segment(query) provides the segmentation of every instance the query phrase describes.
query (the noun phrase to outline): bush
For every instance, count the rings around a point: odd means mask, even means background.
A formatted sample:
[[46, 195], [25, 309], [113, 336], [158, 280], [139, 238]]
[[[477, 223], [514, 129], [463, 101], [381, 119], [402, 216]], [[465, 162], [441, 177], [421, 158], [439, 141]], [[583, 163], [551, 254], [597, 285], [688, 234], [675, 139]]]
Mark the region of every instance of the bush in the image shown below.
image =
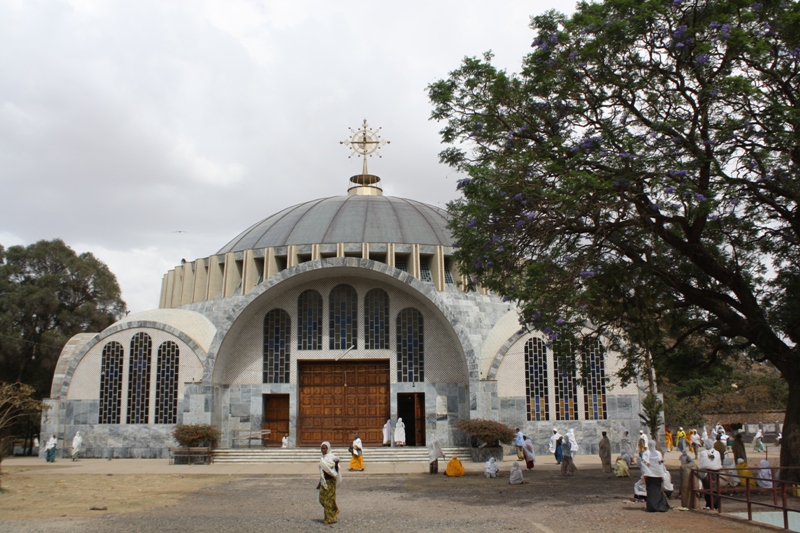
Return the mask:
[[211, 425], [205, 424], [188, 424], [190, 425], [178, 424], [173, 432], [173, 436], [178, 443], [184, 447], [196, 447], [206, 442], [210, 442], [212, 447], [215, 447], [221, 434], [217, 428]]
[[500, 443], [512, 444], [516, 435], [514, 430], [504, 424], [494, 421], [482, 419], [462, 419], [457, 422], [457, 427], [476, 439], [480, 442], [485, 443], [489, 446], [499, 446]]

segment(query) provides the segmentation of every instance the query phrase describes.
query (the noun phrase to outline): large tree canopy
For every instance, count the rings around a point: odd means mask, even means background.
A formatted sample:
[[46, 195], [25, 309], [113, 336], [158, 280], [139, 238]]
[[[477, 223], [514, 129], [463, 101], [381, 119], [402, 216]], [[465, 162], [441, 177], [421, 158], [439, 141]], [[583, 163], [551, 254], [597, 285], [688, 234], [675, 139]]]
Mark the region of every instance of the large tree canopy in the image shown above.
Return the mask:
[[562, 341], [591, 323], [605, 334], [625, 340], [646, 356], [628, 370], [634, 372], [648, 366], [651, 352], [677, 356], [688, 364], [738, 351], [775, 365], [790, 387], [784, 434], [792, 445], [782, 447], [781, 465], [800, 466], [800, 225], [800, 6], [797, 1], [705, 0], [608, 0], [601, 3], [581, 3], [571, 18], [554, 12], [531, 19], [535, 39], [518, 75], [493, 67], [491, 54], [465, 60], [459, 69], [429, 87], [434, 119], [444, 121], [442, 160], [469, 174], [458, 185], [464, 197], [449, 205], [461, 269], [484, 286], [519, 302], [523, 321]]
[[34, 386], [36, 397], [41, 398], [49, 395], [54, 369], [62, 347], [71, 336], [81, 332], [101, 331], [124, 315], [126, 310], [116, 278], [106, 265], [89, 253], [77, 254], [61, 240], [38, 242], [28, 246], [13, 246], [6, 250], [0, 245], [0, 382], [21, 382]]

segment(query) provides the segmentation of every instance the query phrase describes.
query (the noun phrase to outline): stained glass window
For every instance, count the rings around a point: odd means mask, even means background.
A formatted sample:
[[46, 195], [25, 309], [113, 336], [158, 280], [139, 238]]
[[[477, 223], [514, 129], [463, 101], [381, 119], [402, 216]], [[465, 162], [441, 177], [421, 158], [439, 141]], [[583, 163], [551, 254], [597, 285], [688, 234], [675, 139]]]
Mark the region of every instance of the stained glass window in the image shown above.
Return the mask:
[[561, 344], [557, 349], [554, 359], [554, 375], [556, 410], [556, 420], [578, 420], [577, 393], [577, 383], [574, 367], [567, 363], [568, 358], [571, 357], [571, 348], [569, 344]]
[[291, 321], [289, 314], [282, 309], [273, 309], [267, 313], [264, 320], [263, 337], [263, 383], [288, 383], [290, 375], [290, 355]]
[[322, 350], [322, 298], [318, 291], [312, 290], [305, 290], [298, 298], [298, 313], [297, 344], [298, 350]]
[[397, 382], [424, 382], [424, 319], [422, 313], [413, 308], [406, 308], [397, 315], [397, 336], [396, 340], [397, 366]]
[[365, 348], [369, 350], [384, 349], [389, 349], [389, 337], [390, 333], [389, 322], [389, 297], [385, 290], [379, 289], [371, 289], [365, 297], [364, 310]]
[[177, 424], [177, 410], [179, 367], [179, 347], [175, 342], [167, 341], [159, 346], [157, 353], [156, 369], [155, 424]]
[[426, 257], [420, 257], [420, 279], [423, 281], [432, 282], [432, 279], [430, 267], [430, 259]]
[[590, 348], [582, 354], [584, 367], [586, 368], [587, 381], [584, 390], [585, 419], [590, 420], [598, 420], [607, 419], [608, 414], [606, 404], [606, 381], [604, 365], [604, 349], [602, 343], [597, 339]]
[[528, 420], [533, 421], [544, 421], [549, 420], [548, 397], [547, 353], [544, 340], [537, 338], [532, 338], [527, 341], [524, 348], [525, 364], [527, 412]]
[[357, 347], [358, 303], [358, 295], [353, 287], [343, 284], [335, 287], [331, 290], [329, 301], [329, 350], [343, 350], [353, 347]]
[[101, 359], [100, 394], [99, 413], [98, 424], [119, 424], [121, 417], [122, 382], [124, 350], [120, 343], [111, 341], [103, 347]]
[[148, 424], [149, 415], [150, 372], [152, 345], [151, 337], [145, 333], [141, 332], [134, 335], [131, 341], [129, 368], [129, 378], [127, 404], [127, 424]]

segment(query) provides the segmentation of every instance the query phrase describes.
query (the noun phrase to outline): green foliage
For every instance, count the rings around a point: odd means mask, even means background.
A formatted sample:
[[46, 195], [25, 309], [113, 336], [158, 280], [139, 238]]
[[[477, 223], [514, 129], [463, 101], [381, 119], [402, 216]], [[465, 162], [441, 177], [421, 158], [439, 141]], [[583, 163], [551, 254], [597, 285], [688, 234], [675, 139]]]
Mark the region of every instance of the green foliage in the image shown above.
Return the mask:
[[173, 436], [178, 443], [184, 447], [196, 447], [206, 442], [210, 442], [213, 448], [216, 445], [221, 434], [217, 428], [211, 425], [205, 424], [178, 424], [173, 431]]
[[0, 247], [0, 381], [28, 383], [34, 387], [38, 398], [49, 396], [54, 369], [62, 347], [74, 334], [102, 330], [123, 316], [126, 310], [116, 278], [107, 267], [90, 253], [77, 254], [60, 240], [38, 242], [29, 246]]
[[642, 406], [643, 412], [639, 414], [639, 416], [642, 422], [650, 431], [650, 435], [658, 441], [658, 430], [661, 424], [663, 424], [664, 420], [662, 416], [663, 406], [664, 408], [662, 401], [655, 395], [648, 392], [642, 401]]
[[[4, 435], [17, 422], [26, 418], [40, 418], [43, 410], [48, 408], [42, 401], [35, 398], [35, 391], [33, 387], [22, 383], [8, 383], [0, 382], [0, 435]], [[0, 463], [11, 451], [7, 447], [14, 440], [9, 438], [7, 442], [0, 441]], [[0, 472], [0, 480], [3, 476]]]
[[462, 419], [457, 422], [457, 427], [471, 436], [475, 437], [480, 442], [485, 443], [490, 446], [496, 446], [502, 443], [510, 444], [514, 441], [516, 434], [514, 430], [506, 425], [499, 422], [482, 419]]
[[[580, 4], [571, 18], [551, 11], [532, 20], [533, 50], [524, 59], [519, 74], [509, 74], [491, 65], [492, 55], [465, 59], [461, 67], [429, 87], [434, 119], [444, 121], [442, 160], [468, 175], [457, 184], [464, 197], [449, 204], [452, 231], [460, 247], [456, 255], [461, 270], [479, 284], [518, 303], [525, 326], [542, 330], [553, 340], [583, 343], [587, 336], [602, 335], [628, 359], [620, 378], [629, 379], [664, 361], [681, 360], [702, 368], [741, 355], [772, 362], [789, 386], [789, 405], [800, 405], [800, 268], [798, 206], [800, 187], [800, 5], [797, 1], [701, 0], [608, 0]], [[786, 418], [787, 430], [800, 427], [800, 409]], [[781, 451], [783, 466], [800, 464], [786, 449]]]

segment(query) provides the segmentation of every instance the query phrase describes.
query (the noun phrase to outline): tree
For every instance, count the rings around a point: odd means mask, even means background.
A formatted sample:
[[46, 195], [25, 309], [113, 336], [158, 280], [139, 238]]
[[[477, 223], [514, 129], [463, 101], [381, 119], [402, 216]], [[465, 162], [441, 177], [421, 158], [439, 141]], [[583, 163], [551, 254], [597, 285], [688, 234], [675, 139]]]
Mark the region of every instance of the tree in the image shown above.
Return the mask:
[[[41, 417], [42, 410], [48, 408], [42, 401], [34, 398], [35, 391], [33, 387], [20, 383], [0, 383], [0, 436], [5, 435], [13, 426], [19, 420], [32, 417]], [[0, 464], [6, 455], [14, 451], [7, 448], [7, 443], [0, 439]], [[13, 446], [13, 442], [9, 443]]]
[[77, 333], [89, 331], [101, 331], [124, 315], [126, 310], [116, 278], [106, 265], [89, 253], [77, 254], [61, 240], [43, 241], [27, 246], [0, 247], [0, 343], [0, 382], [20, 382], [33, 385], [36, 398], [48, 397], [56, 363], [61, 350], [68, 339]]
[[[580, 3], [571, 18], [551, 11], [530, 21], [536, 37], [518, 75], [493, 67], [490, 55], [465, 59], [461, 67], [429, 86], [433, 119], [444, 121], [442, 160], [469, 175], [457, 184], [464, 197], [450, 204], [451, 229], [460, 247], [456, 256], [462, 271], [484, 286], [519, 303], [523, 323], [550, 333], [550, 338], [580, 337], [588, 324], [597, 332], [644, 342], [640, 331], [625, 325], [634, 314], [639, 289], [654, 349], [700, 362], [741, 354], [776, 366], [789, 388], [784, 434], [800, 436], [800, 213], [798, 209], [800, 182], [800, 6], [797, 1], [771, 0], [608, 0], [601, 3]], [[788, 446], [781, 451], [781, 466], [800, 466], [800, 456]]]

